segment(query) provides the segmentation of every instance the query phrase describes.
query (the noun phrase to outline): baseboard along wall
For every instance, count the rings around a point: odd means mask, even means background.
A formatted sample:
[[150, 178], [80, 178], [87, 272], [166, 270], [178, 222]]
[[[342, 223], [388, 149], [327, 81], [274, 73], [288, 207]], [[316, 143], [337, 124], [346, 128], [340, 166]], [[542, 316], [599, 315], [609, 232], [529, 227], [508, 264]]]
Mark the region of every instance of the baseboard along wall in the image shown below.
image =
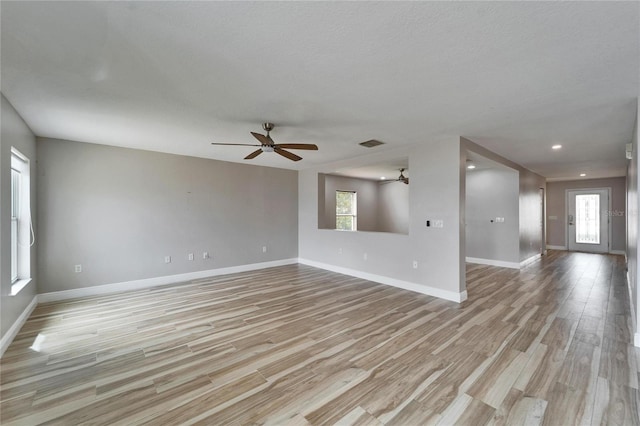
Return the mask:
[[521, 265], [519, 262], [510, 262], [497, 260], [480, 258], [470, 257], [466, 257], [465, 259], [467, 263], [480, 264], [492, 266], [502, 267], [514, 269], [520, 269]]
[[454, 292], [440, 289], [415, 283], [369, 273], [352, 269], [324, 263], [302, 258], [298, 258], [298, 263], [306, 265], [363, 279], [400, 288], [411, 291], [460, 303], [467, 299], [467, 294], [466, 290], [462, 292]]
[[38, 295], [35, 295], [32, 300], [22, 313], [16, 320], [4, 336], [0, 340], [0, 359], [6, 350], [12, 342], [33, 311], [36, 307], [38, 303]]

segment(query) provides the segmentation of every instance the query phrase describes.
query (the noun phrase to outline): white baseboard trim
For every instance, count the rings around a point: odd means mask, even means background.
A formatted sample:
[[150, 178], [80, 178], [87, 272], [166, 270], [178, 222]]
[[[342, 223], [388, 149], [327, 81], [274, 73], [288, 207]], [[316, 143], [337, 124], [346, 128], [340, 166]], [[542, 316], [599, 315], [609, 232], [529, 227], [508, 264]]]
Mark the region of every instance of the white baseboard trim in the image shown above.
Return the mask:
[[522, 268], [538, 260], [542, 257], [542, 254], [537, 254], [535, 255], [530, 257], [520, 262], [520, 268]]
[[38, 295], [35, 295], [32, 300], [22, 313], [16, 320], [10, 328], [0, 340], [0, 359], [6, 350], [12, 342], [37, 305], [38, 303]]
[[466, 257], [465, 259], [467, 263], [479, 264], [516, 269], [520, 269], [520, 263], [516, 262], [511, 262], [480, 258], [470, 257]]
[[460, 303], [467, 299], [467, 290], [459, 293], [440, 289], [415, 283], [369, 273], [352, 269], [319, 262], [301, 258], [299, 258], [298, 263], [359, 278], [366, 280], [388, 285], [419, 293], [444, 299]]
[[82, 288], [52, 292], [40, 294], [38, 297], [38, 302], [43, 303], [82, 297], [93, 296], [112, 293], [138, 290], [158, 286], [182, 282], [214, 276], [245, 272], [272, 267], [295, 264], [299, 261], [295, 258], [235, 266], [166, 276], [122, 282]]
[[[566, 246], [547, 245], [546, 247], [547, 249], [556, 250], [560, 250], [564, 251], [568, 250]], [[617, 255], [625, 255], [626, 257], [626, 252], [623, 250], [611, 250], [607, 253]]]

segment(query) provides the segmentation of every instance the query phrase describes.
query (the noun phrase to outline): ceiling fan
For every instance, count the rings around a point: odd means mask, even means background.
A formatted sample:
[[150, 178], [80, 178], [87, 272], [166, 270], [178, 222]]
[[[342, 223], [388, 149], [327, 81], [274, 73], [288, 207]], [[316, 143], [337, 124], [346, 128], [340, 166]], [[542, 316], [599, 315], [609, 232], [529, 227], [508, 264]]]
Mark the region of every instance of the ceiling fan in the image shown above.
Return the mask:
[[247, 146], [255, 146], [260, 148], [246, 156], [244, 159], [249, 160], [255, 158], [263, 152], [275, 152], [284, 157], [296, 162], [303, 158], [284, 149], [307, 150], [318, 150], [318, 147], [314, 144], [287, 143], [285, 144], [275, 144], [270, 136], [270, 132], [274, 127], [274, 123], [262, 123], [263, 129], [267, 132], [266, 135], [253, 132], [249, 132], [261, 143], [259, 144], [225, 143], [212, 143], [212, 145], [224, 145]]
[[384, 184], [394, 182], [403, 182], [403, 183], [408, 185], [409, 183], [409, 178], [404, 176], [403, 172], [407, 169], [403, 168], [400, 168], [402, 169], [399, 169], [400, 173], [399, 177], [396, 179], [390, 180], [386, 180], [382, 182], [380, 182]]

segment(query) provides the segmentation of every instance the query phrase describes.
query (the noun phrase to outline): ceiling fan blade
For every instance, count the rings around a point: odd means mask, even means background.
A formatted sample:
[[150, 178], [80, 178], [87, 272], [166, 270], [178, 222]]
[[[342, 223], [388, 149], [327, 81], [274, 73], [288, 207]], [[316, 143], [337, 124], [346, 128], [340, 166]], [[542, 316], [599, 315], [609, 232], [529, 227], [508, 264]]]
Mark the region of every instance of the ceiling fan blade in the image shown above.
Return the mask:
[[289, 149], [306, 150], [318, 150], [318, 149], [317, 145], [313, 144], [304, 144], [286, 143], [284, 144], [277, 144], [274, 146], [281, 148]]
[[252, 132], [251, 133], [257, 140], [261, 142], [262, 145], [273, 145], [273, 141], [269, 138], [266, 136], [258, 133]]
[[298, 161], [302, 159], [302, 157], [297, 156], [297, 155], [280, 148], [280, 147], [275, 146], [277, 147], [274, 147], [274, 151], [279, 154], [293, 161]]
[[263, 152], [262, 149], [259, 149], [251, 153], [244, 158], [246, 160], [252, 159], [256, 157], [262, 153]]
[[262, 145], [251, 144], [233, 143], [210, 143], [213, 145], [217, 145], [236, 146], [260, 146]]

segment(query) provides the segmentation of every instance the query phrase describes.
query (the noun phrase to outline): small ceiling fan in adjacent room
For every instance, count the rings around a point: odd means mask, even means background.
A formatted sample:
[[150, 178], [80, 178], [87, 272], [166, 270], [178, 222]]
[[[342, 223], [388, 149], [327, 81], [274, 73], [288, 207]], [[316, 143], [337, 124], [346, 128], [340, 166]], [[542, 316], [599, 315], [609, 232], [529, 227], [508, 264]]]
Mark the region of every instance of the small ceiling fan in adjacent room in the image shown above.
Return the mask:
[[407, 169], [403, 168], [400, 168], [402, 169], [399, 169], [400, 173], [399, 177], [397, 179], [385, 180], [380, 183], [385, 184], [395, 182], [401, 182], [408, 185], [409, 183], [409, 178], [404, 176], [403, 172]]
[[275, 144], [270, 135], [270, 131], [274, 129], [274, 124], [270, 123], [263, 123], [262, 127], [267, 132], [266, 135], [253, 132], [249, 132], [261, 143], [259, 144], [225, 143], [212, 143], [212, 145], [250, 146], [260, 147], [248, 155], [243, 159], [248, 160], [255, 158], [263, 152], [275, 152], [280, 155], [293, 161], [298, 161], [303, 158], [286, 150], [288, 149], [301, 150], [318, 150], [318, 147], [314, 144], [295, 143]]

